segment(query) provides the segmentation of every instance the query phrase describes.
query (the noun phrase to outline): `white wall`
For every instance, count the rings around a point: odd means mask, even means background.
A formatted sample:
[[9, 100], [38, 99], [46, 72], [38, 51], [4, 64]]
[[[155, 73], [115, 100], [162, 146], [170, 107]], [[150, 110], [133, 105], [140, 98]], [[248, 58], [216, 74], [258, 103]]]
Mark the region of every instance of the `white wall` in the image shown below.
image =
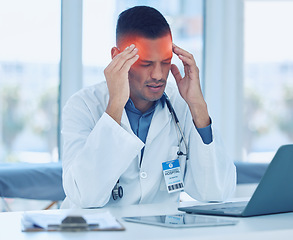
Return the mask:
[[242, 121], [243, 69], [243, 0], [206, 0], [205, 38], [205, 67], [204, 71], [205, 81], [205, 97], [208, 104], [209, 110], [215, 126], [220, 132], [230, 156], [235, 160], [242, 160]]

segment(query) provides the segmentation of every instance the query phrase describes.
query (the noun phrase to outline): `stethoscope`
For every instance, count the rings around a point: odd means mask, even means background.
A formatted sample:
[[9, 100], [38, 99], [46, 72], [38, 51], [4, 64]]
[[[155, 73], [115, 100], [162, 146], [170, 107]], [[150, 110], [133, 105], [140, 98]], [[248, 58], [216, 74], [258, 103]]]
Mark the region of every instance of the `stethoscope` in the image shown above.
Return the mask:
[[[189, 157], [188, 152], [189, 151], [186, 139], [183, 132], [179, 122], [178, 118], [174, 109], [169, 98], [168, 97], [166, 93], [164, 93], [165, 98], [168, 109], [171, 114], [174, 121], [177, 134], [178, 144], [178, 149], [179, 149], [177, 153], [178, 157], [181, 156], [186, 156], [186, 160], [188, 160]], [[119, 179], [112, 190], [112, 196], [113, 200], [116, 200], [123, 197], [123, 189], [119, 184]], [[183, 141], [185, 147], [186, 153], [184, 153], [181, 151], [180, 150], [180, 146], [182, 142]], [[180, 136], [181, 134], [181, 138]]]
[[[186, 156], [186, 160], [188, 160], [189, 156], [189, 151], [186, 139], [179, 122], [178, 118], [174, 109], [169, 98], [168, 97], [166, 93], [164, 93], [165, 99], [166, 99], [166, 103], [170, 113], [171, 113], [172, 117], [174, 120], [176, 130], [177, 134], [178, 144], [178, 150], [177, 155], [180, 156]], [[183, 153], [181, 150], [180, 152], [180, 147], [182, 140], [183, 142], [185, 147], [186, 153]], [[181, 139], [180, 137], [181, 134]]]
[[119, 180], [118, 180], [114, 187], [112, 191], [112, 196], [113, 200], [117, 200], [118, 198], [122, 198], [123, 196], [123, 189], [120, 185], [119, 187]]

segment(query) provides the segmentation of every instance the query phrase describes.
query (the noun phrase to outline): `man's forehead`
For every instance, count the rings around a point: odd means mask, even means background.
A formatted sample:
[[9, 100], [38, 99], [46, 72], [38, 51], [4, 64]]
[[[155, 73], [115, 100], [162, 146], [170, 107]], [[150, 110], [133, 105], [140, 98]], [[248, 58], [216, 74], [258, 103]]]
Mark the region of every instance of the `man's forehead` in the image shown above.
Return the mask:
[[128, 45], [134, 44], [138, 50], [138, 55], [140, 56], [140, 60], [151, 60], [154, 56], [164, 59], [172, 58], [172, 39], [170, 34], [160, 37], [153, 39], [143, 37], [139, 36], [129, 36], [125, 38], [122, 45], [123, 45], [121, 50], [125, 49]]

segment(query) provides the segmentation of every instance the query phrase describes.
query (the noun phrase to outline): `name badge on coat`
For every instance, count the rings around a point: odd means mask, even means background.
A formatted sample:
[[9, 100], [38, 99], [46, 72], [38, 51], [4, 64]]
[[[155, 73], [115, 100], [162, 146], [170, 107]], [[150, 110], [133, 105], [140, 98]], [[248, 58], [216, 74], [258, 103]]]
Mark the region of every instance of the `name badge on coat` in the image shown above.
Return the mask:
[[182, 191], [184, 188], [180, 166], [179, 161], [178, 159], [174, 160], [173, 160], [165, 162], [162, 163], [163, 171], [165, 182], [167, 189], [168, 193], [174, 193], [172, 192]]

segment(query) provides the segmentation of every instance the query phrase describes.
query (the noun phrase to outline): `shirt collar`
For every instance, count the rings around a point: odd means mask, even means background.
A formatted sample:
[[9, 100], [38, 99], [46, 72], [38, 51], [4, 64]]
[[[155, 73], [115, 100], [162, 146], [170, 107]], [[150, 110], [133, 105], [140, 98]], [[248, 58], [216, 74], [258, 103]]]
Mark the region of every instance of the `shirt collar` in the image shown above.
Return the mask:
[[164, 108], [166, 100], [165, 94], [163, 94], [161, 98], [158, 100], [156, 100], [152, 107], [149, 109], [143, 114], [142, 114], [140, 110], [136, 109], [136, 108], [133, 102], [129, 97], [129, 99], [126, 104], [125, 107], [125, 109], [134, 113], [141, 114], [139, 115], [144, 115], [149, 113], [155, 110], [156, 107], [160, 102], [163, 108]]

